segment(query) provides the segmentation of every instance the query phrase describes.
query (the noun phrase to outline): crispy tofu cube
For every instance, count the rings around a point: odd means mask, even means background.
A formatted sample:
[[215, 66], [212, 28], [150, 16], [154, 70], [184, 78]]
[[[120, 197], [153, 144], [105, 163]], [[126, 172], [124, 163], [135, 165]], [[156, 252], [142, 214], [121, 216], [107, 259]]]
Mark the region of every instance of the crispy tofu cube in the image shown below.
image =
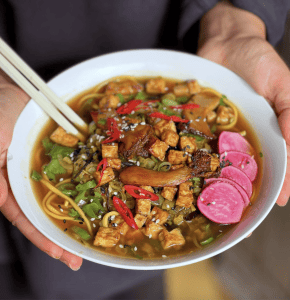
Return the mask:
[[170, 170], [174, 170], [184, 167], [184, 164], [179, 164], [177, 165], [172, 165], [170, 169]]
[[154, 239], [158, 239], [159, 234], [163, 229], [164, 227], [162, 225], [158, 224], [154, 223], [156, 222], [148, 221], [150, 222], [146, 223], [145, 234], [147, 236], [150, 238]]
[[163, 142], [158, 139], [156, 139], [156, 141], [151, 145], [149, 149], [149, 153], [150, 153], [154, 156], [158, 158], [159, 160], [163, 161], [165, 157], [166, 152], [169, 146], [164, 142]]
[[183, 96], [187, 96], [191, 95], [189, 93], [189, 89], [187, 85], [185, 84], [179, 84], [175, 86], [174, 87], [173, 91], [176, 96], [179, 97]]
[[134, 218], [135, 221], [139, 229], [140, 228], [145, 224], [145, 223], [147, 219], [147, 217], [140, 214], [136, 214]]
[[120, 223], [117, 227], [117, 228], [119, 231], [121, 235], [126, 235], [126, 234], [130, 228], [130, 226], [125, 222]]
[[191, 80], [187, 82], [187, 84], [189, 91], [190, 95], [198, 93], [201, 91], [201, 87], [200, 86], [196, 80]]
[[157, 223], [155, 224], [163, 225], [167, 221], [169, 214], [168, 212], [161, 209], [155, 206], [151, 212], [148, 218], [147, 222], [152, 222], [150, 221]]
[[176, 132], [176, 127], [174, 122], [170, 120], [165, 120], [163, 119], [154, 125], [154, 129], [155, 133], [159, 138], [163, 132], [167, 130], [173, 130], [171, 131]]
[[164, 187], [161, 193], [161, 197], [162, 196], [166, 199], [172, 201], [173, 201], [176, 193], [178, 189], [176, 188], [178, 187]]
[[66, 131], [61, 127], [59, 127], [51, 134], [50, 139], [54, 142], [61, 145], [69, 147], [75, 147], [77, 144], [79, 140], [76, 136], [66, 133]]
[[173, 164], [180, 164], [184, 162], [186, 162], [187, 158], [187, 156], [183, 151], [171, 150], [170, 149], [168, 156], [168, 161]]
[[150, 186], [141, 186], [139, 187], [150, 192], [154, 193], [154, 189]]
[[131, 245], [139, 242], [143, 240], [144, 239], [144, 235], [142, 231], [140, 230], [136, 230], [130, 227], [126, 235], [126, 244]]
[[135, 210], [136, 214], [140, 214], [146, 217], [150, 214], [151, 208], [151, 200], [147, 199], [136, 199], [136, 203]]
[[197, 150], [197, 147], [196, 142], [194, 137], [190, 137], [182, 136], [180, 139], [179, 143], [180, 149], [184, 149], [185, 147], [185, 152], [191, 153], [191, 154]]
[[117, 158], [107, 158], [107, 160], [108, 166], [113, 168], [114, 169], [120, 170], [121, 168], [121, 160]]
[[119, 97], [114, 95], [107, 95], [100, 100], [99, 104], [99, 108], [117, 108], [119, 103], [120, 103]]
[[93, 246], [112, 247], [113, 247], [117, 244], [120, 239], [120, 233], [118, 229], [106, 227], [100, 227], [97, 233], [93, 244], [95, 245]]
[[152, 94], [158, 94], [165, 93], [166, 91], [166, 83], [164, 79], [160, 78], [154, 78], [156, 79], [151, 79], [147, 82], [146, 87], [146, 92]]
[[185, 240], [179, 228], [176, 228], [169, 232], [165, 229], [163, 229], [159, 235], [159, 239], [164, 250], [171, 248], [169, 247], [179, 247], [185, 244]]
[[163, 131], [163, 133], [161, 135], [161, 140], [170, 146], [175, 147], [177, 146], [179, 138], [179, 135], [175, 132], [171, 130], [165, 130], [167, 131]]
[[[101, 186], [109, 182], [115, 178], [115, 175], [113, 169], [111, 167], [107, 167], [104, 171], [104, 173], [101, 182], [100, 181], [100, 186]], [[97, 183], [98, 183], [101, 177], [101, 171], [96, 171], [94, 174], [94, 178], [96, 179]]]
[[192, 184], [191, 182], [184, 182], [186, 183], [181, 183], [179, 186], [178, 199], [177, 197], [176, 205], [181, 206], [186, 208], [190, 208], [192, 203], [194, 199], [193, 194], [190, 188], [191, 188]]
[[102, 157], [105, 158], [118, 158], [118, 144], [111, 145], [103, 144], [102, 145]]
[[125, 80], [119, 81], [109, 82], [106, 88], [106, 90], [105, 92], [107, 95], [112, 94], [116, 94], [120, 93], [124, 95], [128, 95], [137, 93], [141, 91], [143, 91], [144, 87], [140, 84], [133, 80], [132, 80], [128, 79], [130, 80]]
[[217, 115], [215, 111], [209, 111], [206, 116], [207, 120], [207, 123], [211, 123], [215, 122], [215, 121], [217, 117]]

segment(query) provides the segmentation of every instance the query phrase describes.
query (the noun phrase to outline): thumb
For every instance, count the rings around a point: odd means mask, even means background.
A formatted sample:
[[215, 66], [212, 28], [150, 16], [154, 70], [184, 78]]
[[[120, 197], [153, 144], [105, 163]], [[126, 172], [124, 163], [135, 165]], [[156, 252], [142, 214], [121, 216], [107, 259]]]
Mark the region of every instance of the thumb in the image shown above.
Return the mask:
[[8, 195], [8, 188], [6, 180], [3, 175], [2, 173], [2, 169], [0, 169], [0, 206], [1, 208], [3, 204], [4, 204], [7, 199]]

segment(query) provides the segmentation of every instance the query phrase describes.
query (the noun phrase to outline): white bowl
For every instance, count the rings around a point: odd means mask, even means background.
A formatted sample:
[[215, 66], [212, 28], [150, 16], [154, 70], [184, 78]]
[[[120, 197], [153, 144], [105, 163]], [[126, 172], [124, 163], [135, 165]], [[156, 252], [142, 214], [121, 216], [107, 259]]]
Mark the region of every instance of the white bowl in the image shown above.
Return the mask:
[[8, 171], [12, 190], [19, 205], [27, 217], [36, 228], [53, 242], [65, 249], [88, 260], [105, 265], [120, 268], [146, 270], [163, 269], [182, 266], [200, 261], [218, 254], [230, 248], [242, 240], [260, 224], [271, 210], [281, 190], [286, 170], [286, 145], [279, 128], [275, 113], [264, 98], [255, 93], [247, 83], [231, 71], [214, 63], [193, 55], [170, 51], [158, 50], [134, 50], [110, 54], [91, 59], [75, 66], [62, 73], [49, 82], [49, 86], [65, 101], [85, 90], [109, 78], [120, 75], [151, 76], [160, 76], [183, 79], [198, 79], [201, 84], [212, 87], [228, 97], [240, 110], [249, 121], [259, 138], [263, 153], [263, 174], [260, 192], [255, 202], [249, 211], [231, 231], [201, 251], [196, 251], [190, 254], [178, 256], [166, 259], [150, 260], [137, 260], [111, 256], [84, 246], [70, 237], [57, 227], [44, 213], [36, 200], [30, 184], [30, 162], [33, 145], [44, 124], [48, 121], [48, 117], [38, 106], [34, 101], [30, 101], [18, 119], [14, 132], [12, 143], [9, 149], [9, 156], [13, 158], [8, 161]]

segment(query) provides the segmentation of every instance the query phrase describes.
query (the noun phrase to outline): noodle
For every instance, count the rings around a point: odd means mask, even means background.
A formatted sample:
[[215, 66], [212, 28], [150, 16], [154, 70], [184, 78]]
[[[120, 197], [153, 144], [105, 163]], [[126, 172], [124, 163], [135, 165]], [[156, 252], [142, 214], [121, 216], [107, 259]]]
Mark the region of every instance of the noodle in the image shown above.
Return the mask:
[[72, 199], [65, 195], [55, 187], [45, 180], [41, 179], [40, 182], [43, 184], [53, 192], [59, 196], [63, 198], [69, 202], [72, 206], [79, 214], [86, 224], [88, 228], [90, 234], [92, 235], [92, 228], [90, 222], [87, 218], [84, 213], [77, 205]]

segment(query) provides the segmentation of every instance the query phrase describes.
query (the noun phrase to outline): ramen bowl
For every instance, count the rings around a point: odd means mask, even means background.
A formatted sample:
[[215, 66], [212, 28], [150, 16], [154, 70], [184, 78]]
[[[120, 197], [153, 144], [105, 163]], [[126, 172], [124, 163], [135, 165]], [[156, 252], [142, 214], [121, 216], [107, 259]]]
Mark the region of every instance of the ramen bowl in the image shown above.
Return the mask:
[[262, 163], [262, 176], [260, 176], [260, 189], [255, 201], [242, 218], [229, 232], [204, 248], [185, 255], [179, 255], [160, 259], [142, 260], [113, 256], [84, 245], [69, 236], [50, 220], [39, 205], [32, 188], [30, 176], [31, 171], [30, 164], [34, 146], [39, 135], [49, 118], [32, 99], [21, 113], [14, 130], [13, 138], [9, 151], [8, 172], [11, 186], [16, 199], [20, 207], [26, 216], [35, 227], [50, 240], [64, 249], [87, 260], [109, 266], [128, 269], [148, 270], [172, 268], [194, 263], [216, 255], [237, 244], [253, 231], [266, 217], [275, 203], [282, 187], [286, 170], [286, 145], [279, 128], [275, 113], [265, 99], [257, 94], [245, 81], [229, 70], [221, 66], [196, 56], [179, 52], [160, 50], [134, 50], [110, 54], [91, 59], [75, 66], [58, 75], [47, 84], [63, 101], [68, 101], [84, 91], [110, 78], [122, 75], [143, 76], [159, 76], [184, 80], [196, 78], [201, 85], [215, 89], [228, 97], [238, 108], [251, 125], [254, 131], [263, 154]]

